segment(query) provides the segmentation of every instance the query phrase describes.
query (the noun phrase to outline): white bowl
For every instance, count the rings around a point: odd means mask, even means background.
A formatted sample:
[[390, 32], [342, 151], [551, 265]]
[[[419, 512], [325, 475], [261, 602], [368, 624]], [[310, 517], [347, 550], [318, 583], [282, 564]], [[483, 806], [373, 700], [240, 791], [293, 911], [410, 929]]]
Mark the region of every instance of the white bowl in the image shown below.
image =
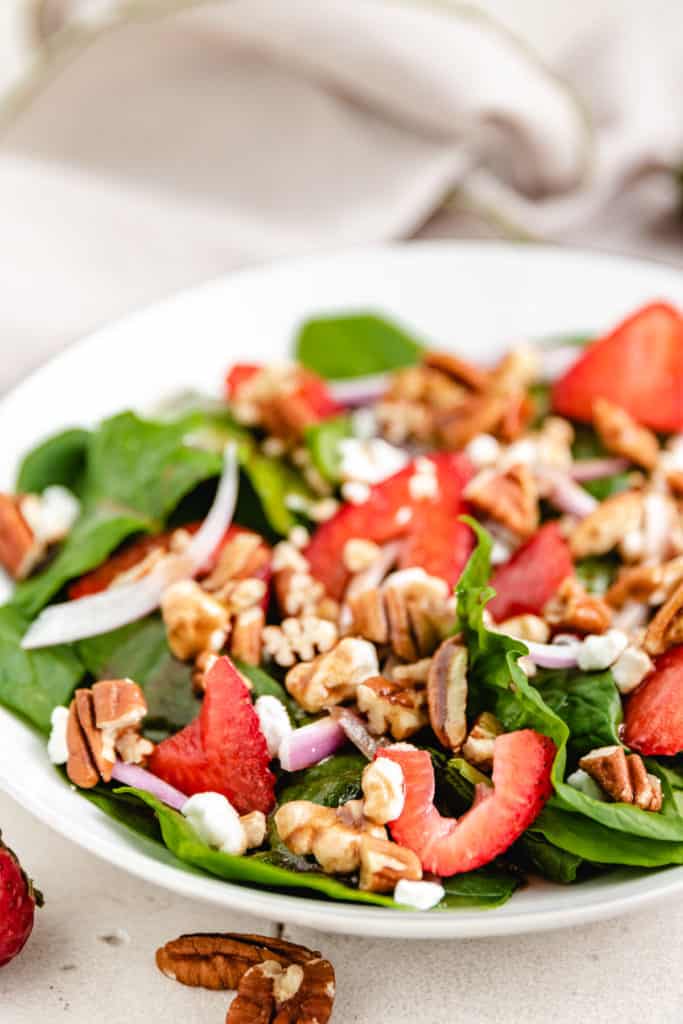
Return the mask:
[[[218, 394], [227, 365], [234, 361], [280, 360], [288, 355], [295, 329], [305, 317], [323, 312], [371, 309], [394, 317], [440, 347], [450, 347], [474, 359], [488, 361], [512, 342], [562, 333], [601, 331], [644, 302], [661, 297], [683, 305], [683, 276], [671, 268], [571, 250], [490, 243], [440, 242], [369, 248], [237, 273], [179, 295], [97, 332], [75, 345], [22, 383], [0, 405], [0, 435], [3, 439], [0, 489], [10, 488], [21, 453], [47, 434], [68, 425], [89, 424], [123, 407], [149, 408], [163, 396], [191, 387]], [[281, 895], [228, 883], [180, 865], [168, 852], [113, 822], [61, 780], [47, 760], [44, 740], [0, 708], [0, 786], [45, 823], [102, 858], [173, 891], [268, 918], [338, 932], [409, 938], [483, 936], [549, 929], [614, 916], [683, 887], [683, 867], [650, 872], [614, 871], [582, 884], [564, 887], [536, 880], [499, 909], [413, 913]]]

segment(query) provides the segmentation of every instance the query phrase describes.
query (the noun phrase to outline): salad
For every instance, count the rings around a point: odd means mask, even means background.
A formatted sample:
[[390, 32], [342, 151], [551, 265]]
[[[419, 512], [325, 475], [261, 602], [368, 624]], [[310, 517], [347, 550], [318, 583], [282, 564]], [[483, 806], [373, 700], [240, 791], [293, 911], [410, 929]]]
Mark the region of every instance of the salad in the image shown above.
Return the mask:
[[683, 316], [662, 302], [638, 310], [607, 335], [512, 347], [496, 365], [484, 367], [426, 344], [384, 318], [365, 314], [310, 320], [298, 332], [294, 362], [283, 366], [237, 363], [228, 369], [222, 402], [191, 394], [165, 403], [151, 419], [126, 410], [90, 430], [75, 427], [49, 438], [24, 457], [13, 493], [0, 495], [0, 561], [17, 585], [0, 614], [0, 702], [45, 735], [46, 755], [81, 794], [122, 824], [166, 846], [179, 861], [233, 882], [325, 898], [423, 910], [500, 906], [531, 875], [572, 884], [618, 865], [651, 869], [683, 863]]

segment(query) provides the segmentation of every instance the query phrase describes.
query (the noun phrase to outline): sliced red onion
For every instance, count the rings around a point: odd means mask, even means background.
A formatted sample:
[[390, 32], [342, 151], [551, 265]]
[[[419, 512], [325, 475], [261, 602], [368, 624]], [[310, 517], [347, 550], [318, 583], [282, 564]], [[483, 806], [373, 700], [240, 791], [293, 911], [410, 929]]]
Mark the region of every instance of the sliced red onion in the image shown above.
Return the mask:
[[551, 381], [563, 375], [578, 359], [582, 352], [582, 348], [572, 345], [565, 345], [554, 347], [538, 347], [541, 362], [540, 371], [541, 378], [546, 381]]
[[140, 580], [111, 587], [94, 595], [53, 605], [44, 609], [23, 637], [22, 648], [29, 649], [70, 642], [106, 633], [140, 619], [149, 614], [159, 606], [164, 591], [172, 583], [192, 577], [203, 568], [231, 523], [237, 496], [238, 484], [237, 462], [235, 445], [231, 443], [225, 449], [224, 468], [212, 507], [200, 528], [182, 553], [170, 553], [163, 557], [151, 571]]
[[669, 547], [672, 522], [671, 505], [665, 496], [655, 492], [647, 493], [644, 499], [643, 547], [646, 558], [654, 562], [661, 561]]
[[571, 668], [577, 665], [577, 659], [580, 643], [544, 644], [528, 641], [524, 641], [533, 662], [539, 667], [552, 668]]
[[592, 513], [599, 503], [596, 499], [577, 483], [568, 476], [558, 471], [545, 469], [538, 473], [549, 486], [548, 499], [558, 510], [581, 519]]
[[368, 404], [380, 398], [387, 391], [392, 376], [386, 373], [372, 375], [339, 380], [328, 381], [328, 389], [336, 402], [347, 406], [358, 406]]
[[627, 633], [644, 626], [648, 618], [648, 607], [640, 602], [630, 601], [625, 603], [619, 611], [614, 614], [612, 621], [612, 627]]
[[624, 472], [629, 468], [630, 464], [627, 459], [615, 457], [579, 460], [573, 463], [570, 473], [571, 478], [578, 482], [586, 482], [610, 476]]
[[124, 785], [149, 792], [154, 797], [176, 810], [180, 811], [187, 801], [188, 797], [155, 775], [137, 765], [117, 761], [112, 771], [112, 778]]
[[282, 769], [286, 771], [298, 771], [318, 763], [335, 752], [346, 743], [346, 733], [339, 723], [328, 716], [293, 731], [282, 740], [278, 755]]
[[332, 708], [329, 715], [340, 725], [349, 741], [369, 760], [373, 760], [377, 749], [381, 744], [379, 740], [371, 735], [362, 717], [350, 709], [344, 707]]

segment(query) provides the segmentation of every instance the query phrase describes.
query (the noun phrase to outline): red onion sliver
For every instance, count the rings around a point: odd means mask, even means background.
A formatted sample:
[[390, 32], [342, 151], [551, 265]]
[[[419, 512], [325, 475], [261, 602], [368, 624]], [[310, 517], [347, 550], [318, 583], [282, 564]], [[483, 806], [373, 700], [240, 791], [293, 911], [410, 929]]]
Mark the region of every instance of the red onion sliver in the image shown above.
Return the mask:
[[117, 761], [112, 771], [112, 778], [126, 786], [146, 791], [159, 800], [176, 810], [180, 811], [188, 799], [186, 795], [165, 782], [157, 776], [137, 765]]
[[369, 760], [373, 760], [377, 749], [380, 744], [377, 739], [370, 734], [362, 717], [347, 707], [331, 708], [330, 715], [340, 725], [349, 741]]
[[169, 553], [141, 580], [114, 586], [94, 595], [49, 606], [43, 610], [22, 639], [22, 648], [30, 649], [65, 643], [103, 634], [140, 619], [149, 614], [159, 606], [164, 590], [174, 582], [191, 578], [203, 568], [231, 523], [237, 496], [238, 484], [236, 446], [231, 443], [225, 449], [224, 468], [212, 507], [200, 528], [182, 553]]
[[318, 763], [338, 750], [347, 741], [346, 732], [332, 717], [328, 716], [298, 729], [285, 736], [280, 746], [278, 755], [282, 769], [286, 771], [297, 771]]
[[340, 380], [333, 380], [328, 382], [328, 389], [336, 402], [347, 406], [357, 406], [367, 404], [380, 398], [386, 391], [389, 385], [391, 374], [379, 374]]
[[580, 460], [573, 463], [570, 473], [571, 478], [578, 482], [586, 482], [625, 472], [631, 465], [627, 459], [615, 457], [611, 458], [600, 458]]
[[581, 486], [568, 476], [560, 472], [549, 470], [543, 470], [542, 474], [549, 486], [548, 499], [558, 510], [581, 519], [586, 517], [598, 506], [599, 502]]
[[648, 609], [646, 605], [635, 601], [630, 601], [625, 603], [621, 609], [613, 615], [612, 622], [612, 628], [628, 633], [645, 625], [648, 618]]
[[575, 644], [543, 644], [530, 641], [523, 641], [528, 649], [530, 657], [537, 666], [548, 668], [570, 668], [576, 666], [579, 646], [579, 641]]

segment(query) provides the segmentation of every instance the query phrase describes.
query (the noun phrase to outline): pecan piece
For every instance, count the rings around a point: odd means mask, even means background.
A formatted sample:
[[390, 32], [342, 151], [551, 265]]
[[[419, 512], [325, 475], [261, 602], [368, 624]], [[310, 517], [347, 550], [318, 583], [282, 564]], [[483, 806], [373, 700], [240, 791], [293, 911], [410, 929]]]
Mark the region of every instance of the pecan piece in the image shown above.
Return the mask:
[[130, 680], [105, 680], [95, 683], [91, 689], [80, 688], [76, 690], [70, 706], [67, 728], [67, 775], [74, 784], [82, 788], [93, 788], [101, 778], [106, 782], [110, 781], [117, 754], [127, 763], [142, 763], [153, 750], [153, 743], [139, 735], [139, 727], [147, 711], [146, 701], [140, 688]]
[[525, 464], [517, 464], [500, 473], [492, 469], [483, 469], [469, 482], [464, 491], [464, 497], [479, 510], [520, 538], [527, 538], [537, 530], [539, 519], [538, 491], [533, 475]]
[[171, 585], [165, 590], [161, 600], [161, 612], [166, 627], [169, 646], [173, 654], [181, 660], [190, 660], [206, 650], [220, 651], [226, 640], [229, 623], [228, 609], [218, 600], [193, 580], [182, 580]]
[[0, 497], [0, 563], [15, 580], [22, 580], [28, 576], [45, 554], [45, 545], [39, 542], [34, 535], [33, 531], [21, 512], [20, 501], [17, 497], [2, 493]]
[[261, 607], [257, 606], [248, 609], [237, 614], [233, 622], [229, 643], [231, 656], [247, 664], [258, 666], [261, 660], [262, 638], [265, 622], [265, 613]]
[[637, 491], [627, 491], [608, 498], [600, 504], [574, 528], [569, 539], [572, 556], [576, 559], [609, 552], [621, 542], [625, 535], [638, 530], [642, 523], [643, 511], [643, 494]]
[[420, 569], [408, 569], [391, 574], [380, 588], [373, 588], [351, 595], [348, 600], [348, 607], [351, 614], [351, 631], [376, 644], [390, 643], [393, 652], [404, 661], [412, 662], [433, 652], [447, 631], [452, 617], [447, 586], [443, 580], [432, 577]]
[[456, 408], [436, 414], [436, 431], [438, 439], [443, 446], [455, 450], [463, 448], [476, 436], [482, 434], [496, 434], [508, 408], [508, 399], [502, 394], [473, 394], [464, 399]]
[[212, 591], [222, 590], [228, 582], [254, 577], [262, 570], [269, 560], [269, 551], [259, 535], [246, 531], [240, 531], [226, 541], [222, 547], [216, 564], [210, 575], [201, 581], [205, 590]]
[[291, 965], [285, 969], [275, 961], [267, 961], [251, 968], [245, 973], [239, 986], [237, 995], [230, 1007], [226, 1019], [226, 1024], [327, 1024], [331, 1014], [335, 993], [335, 977], [333, 968], [329, 961], [320, 958], [311, 960], [303, 965]]
[[679, 556], [659, 565], [643, 565], [621, 569], [615, 581], [604, 596], [606, 600], [613, 608], [621, 608], [628, 602], [648, 603], [654, 605], [664, 603], [679, 584], [683, 582], [683, 556]]
[[604, 398], [597, 398], [593, 405], [593, 422], [597, 432], [608, 451], [628, 459], [632, 462], [648, 470], [653, 470], [659, 460], [659, 445], [656, 435], [648, 429], [639, 425], [624, 409]]
[[467, 667], [468, 661], [467, 648], [450, 637], [440, 645], [431, 662], [427, 684], [427, 690], [430, 724], [441, 744], [455, 752], [459, 751], [465, 739], [467, 731], [466, 711], [467, 695]]
[[473, 391], [482, 392], [486, 391], [490, 384], [490, 374], [471, 363], [451, 353], [431, 350], [426, 352], [423, 358], [424, 365], [432, 369], [437, 370]]
[[611, 626], [612, 610], [605, 600], [598, 596], [587, 593], [579, 581], [574, 576], [569, 576], [562, 582], [555, 595], [548, 601], [543, 610], [544, 620], [557, 631], [575, 631], [594, 634], [602, 634]]
[[380, 737], [388, 730], [396, 740], [404, 740], [417, 732], [428, 723], [429, 719], [426, 706], [427, 696], [423, 689], [405, 687], [399, 683], [378, 676], [366, 680], [357, 687], [356, 697], [359, 710], [368, 716], [368, 727], [371, 733]]
[[643, 645], [648, 654], [655, 656], [661, 654], [672, 646], [683, 643], [683, 582], [674, 591], [666, 602], [659, 610], [648, 626]]
[[392, 892], [400, 879], [416, 881], [422, 880], [422, 867], [419, 857], [414, 852], [391, 841], [365, 834], [360, 843], [360, 868], [359, 889], [372, 892]]
[[662, 804], [662, 790], [660, 780], [647, 772], [641, 756], [636, 754], [627, 755], [623, 747], [612, 746], [593, 750], [579, 760], [579, 767], [594, 779], [605, 793], [614, 801], [633, 804], [647, 811], [660, 811]]
[[467, 761], [484, 771], [491, 771], [493, 767], [494, 750], [496, 737], [503, 732], [503, 727], [493, 714], [486, 711], [477, 716], [464, 744], [462, 752]]
[[273, 937], [250, 934], [228, 933], [197, 933], [181, 935], [157, 950], [156, 961], [159, 970], [168, 977], [188, 986], [219, 990], [236, 989], [248, 969], [267, 960], [274, 961], [283, 966], [294, 964], [304, 964], [310, 960], [320, 956], [319, 952]]

